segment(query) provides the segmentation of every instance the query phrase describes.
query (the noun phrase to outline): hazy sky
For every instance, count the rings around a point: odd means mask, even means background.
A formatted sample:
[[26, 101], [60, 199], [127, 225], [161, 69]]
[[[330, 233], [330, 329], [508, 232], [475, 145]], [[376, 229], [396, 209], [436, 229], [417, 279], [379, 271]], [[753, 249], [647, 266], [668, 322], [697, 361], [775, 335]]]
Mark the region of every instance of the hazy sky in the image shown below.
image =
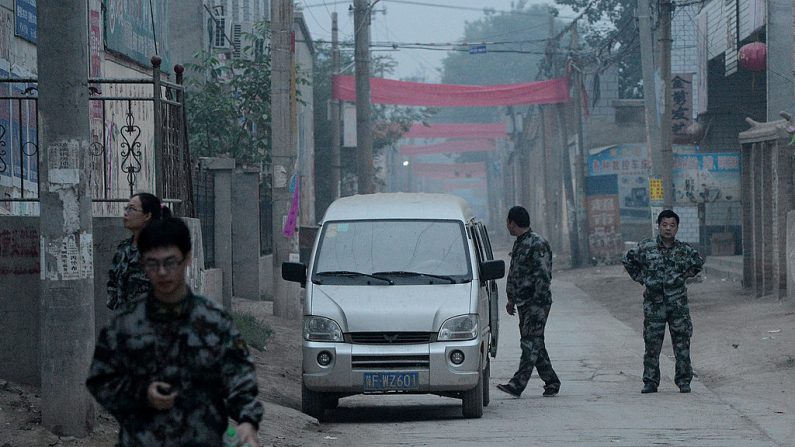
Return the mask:
[[[426, 43], [460, 42], [463, 35], [466, 21], [473, 21], [483, 17], [482, 8], [489, 7], [501, 11], [510, 11], [512, 0], [380, 0], [375, 5], [376, 13], [372, 22], [371, 33], [371, 42]], [[331, 13], [336, 11], [338, 15], [340, 41], [353, 41], [353, 17], [348, 8], [352, 1], [322, 0], [298, 0], [297, 4], [303, 8], [304, 17], [314, 40], [331, 40]], [[399, 64], [393, 78], [410, 77], [423, 77], [429, 82], [438, 82], [440, 77], [438, 71], [441, 66], [441, 61], [447, 53], [443, 51], [412, 49], [402, 49], [389, 52]], [[542, 0], [530, 0], [529, 4], [548, 4], [553, 2]]]

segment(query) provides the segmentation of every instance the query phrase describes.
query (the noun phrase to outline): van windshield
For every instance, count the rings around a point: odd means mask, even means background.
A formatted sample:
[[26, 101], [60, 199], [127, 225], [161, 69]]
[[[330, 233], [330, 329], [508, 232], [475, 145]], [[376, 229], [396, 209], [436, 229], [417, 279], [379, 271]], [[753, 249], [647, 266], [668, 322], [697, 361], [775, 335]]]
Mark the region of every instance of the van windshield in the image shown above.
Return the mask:
[[315, 260], [312, 279], [314, 283], [329, 284], [446, 284], [471, 281], [472, 276], [463, 223], [457, 221], [437, 220], [370, 220], [366, 221], [332, 221], [324, 224]]

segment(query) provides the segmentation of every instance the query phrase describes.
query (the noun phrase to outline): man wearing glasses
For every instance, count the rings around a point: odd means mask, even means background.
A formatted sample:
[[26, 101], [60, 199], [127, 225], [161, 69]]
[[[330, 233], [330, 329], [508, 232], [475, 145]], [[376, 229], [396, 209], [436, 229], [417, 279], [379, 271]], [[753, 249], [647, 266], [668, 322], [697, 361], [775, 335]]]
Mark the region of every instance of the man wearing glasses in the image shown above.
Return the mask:
[[153, 286], [146, 298], [133, 304], [116, 316], [100, 333], [86, 385], [95, 399], [120, 422], [119, 446], [221, 445], [229, 416], [238, 423], [237, 430], [242, 445], [258, 446], [257, 431], [264, 407], [256, 398], [258, 392], [255, 370], [245, 342], [229, 316], [218, 306], [206, 298], [193, 294], [186, 284], [186, 270], [191, 261], [191, 240], [188, 228], [180, 219], [169, 218], [150, 223], [141, 231], [138, 240], [142, 266]]

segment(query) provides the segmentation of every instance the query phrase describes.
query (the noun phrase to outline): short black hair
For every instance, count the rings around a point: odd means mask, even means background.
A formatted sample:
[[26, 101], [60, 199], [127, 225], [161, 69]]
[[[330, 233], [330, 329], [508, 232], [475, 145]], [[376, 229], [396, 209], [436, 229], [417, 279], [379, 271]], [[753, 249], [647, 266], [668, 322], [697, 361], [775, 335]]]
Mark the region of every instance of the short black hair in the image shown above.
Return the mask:
[[520, 206], [514, 206], [509, 210], [508, 215], [508, 220], [513, 222], [521, 228], [528, 228], [530, 225], [530, 220], [528, 211], [524, 207]]
[[176, 246], [184, 256], [191, 251], [191, 239], [190, 232], [184, 221], [178, 218], [171, 217], [160, 220], [156, 220], [152, 221], [143, 228], [140, 233], [137, 242], [140, 253], [143, 254], [155, 249]]
[[667, 209], [659, 213], [658, 217], [657, 218], [657, 224], [659, 225], [664, 218], [674, 218], [676, 221], [677, 226], [679, 225], [680, 219], [677, 213], [676, 214], [673, 210]]

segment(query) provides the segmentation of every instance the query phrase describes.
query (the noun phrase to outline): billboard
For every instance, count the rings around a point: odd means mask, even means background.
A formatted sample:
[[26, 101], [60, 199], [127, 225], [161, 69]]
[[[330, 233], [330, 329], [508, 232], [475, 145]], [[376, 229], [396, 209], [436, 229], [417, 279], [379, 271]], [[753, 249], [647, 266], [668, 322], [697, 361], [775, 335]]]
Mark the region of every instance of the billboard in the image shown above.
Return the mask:
[[161, 57], [163, 70], [169, 70], [171, 66], [168, 50], [168, 34], [167, 30], [168, 14], [168, 2], [164, 0], [103, 0], [105, 15], [105, 44], [107, 49], [125, 56], [146, 67], [151, 66], [150, 58], [156, 54]]

